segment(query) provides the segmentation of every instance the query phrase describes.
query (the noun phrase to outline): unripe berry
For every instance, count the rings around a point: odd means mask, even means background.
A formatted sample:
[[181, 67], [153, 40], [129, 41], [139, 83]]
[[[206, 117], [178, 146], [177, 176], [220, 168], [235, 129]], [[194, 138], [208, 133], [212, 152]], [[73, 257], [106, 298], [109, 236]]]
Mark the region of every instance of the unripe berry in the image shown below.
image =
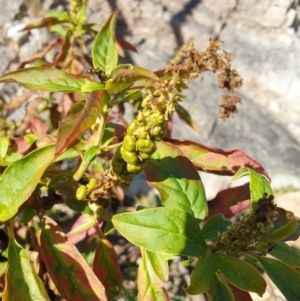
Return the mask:
[[123, 152], [121, 148], [121, 151], [122, 157], [124, 161], [130, 164], [136, 164], [138, 162], [138, 158], [136, 153], [135, 152], [131, 152], [124, 150]]
[[141, 152], [145, 153], [152, 154], [155, 152], [156, 148], [155, 142], [149, 139], [139, 139], [138, 141], [137, 139], [136, 145], [137, 149]]
[[95, 178], [91, 178], [89, 181], [89, 182], [86, 186], [89, 191], [93, 190], [96, 186], [97, 184], [97, 179]]
[[126, 148], [126, 150], [131, 152], [135, 150], [135, 145], [136, 141], [134, 137], [130, 135], [129, 136], [128, 134], [124, 136], [123, 143], [122, 145], [125, 150]]
[[139, 163], [132, 165], [134, 164], [127, 164], [127, 171], [130, 173], [139, 173], [143, 170], [144, 164], [143, 162], [137, 162]]
[[82, 201], [80, 200], [84, 200], [87, 192], [87, 187], [85, 186], [81, 186], [77, 188], [76, 193], [76, 199]]
[[139, 128], [139, 124], [137, 120], [133, 120], [129, 125], [126, 132], [127, 132], [127, 134], [131, 135], [133, 134], [135, 130]]

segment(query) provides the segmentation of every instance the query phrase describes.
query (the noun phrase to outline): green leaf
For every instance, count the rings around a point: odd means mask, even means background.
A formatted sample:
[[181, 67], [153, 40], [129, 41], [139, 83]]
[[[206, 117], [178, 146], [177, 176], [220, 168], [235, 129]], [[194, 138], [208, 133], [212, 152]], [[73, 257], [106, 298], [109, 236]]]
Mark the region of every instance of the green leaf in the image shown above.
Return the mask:
[[190, 284], [187, 288], [183, 288], [185, 292], [191, 295], [195, 295], [200, 294], [205, 292], [209, 289], [214, 277], [215, 273], [219, 269], [218, 263], [218, 259], [208, 247], [201, 255], [198, 259], [194, 269], [191, 274]]
[[81, 87], [81, 92], [89, 93], [90, 92], [98, 90], [102, 90], [104, 89], [104, 85], [103, 83], [95, 82], [89, 82], [85, 84]]
[[108, 20], [97, 35], [94, 41], [92, 48], [92, 54], [93, 66], [101, 70], [110, 75], [113, 69], [116, 67], [118, 59], [118, 51], [116, 43], [115, 34], [115, 26], [118, 14], [118, 11], [114, 11]]
[[147, 163], [145, 167], [146, 178], [150, 186], [156, 188], [159, 192], [164, 206], [183, 210], [193, 215], [198, 219], [202, 219], [208, 214], [208, 209], [203, 184], [197, 171], [192, 164], [177, 147], [169, 143], [163, 142], [157, 142], [157, 150], [152, 157]]
[[208, 291], [207, 290], [208, 301], [238, 301], [240, 300], [235, 300], [232, 294], [232, 293], [228, 287], [221, 279], [217, 274], [215, 274], [214, 278]]
[[221, 271], [224, 275], [232, 284], [240, 289], [245, 291], [254, 292], [261, 296], [262, 296], [265, 291], [266, 287], [266, 282], [260, 274], [254, 267], [247, 263], [243, 261], [237, 259], [229, 255], [219, 254], [215, 254], [219, 260], [219, 266]]
[[105, 128], [102, 139], [102, 147], [108, 146], [115, 138], [116, 137], [115, 132], [115, 128], [113, 126], [109, 125], [108, 125], [109, 126]]
[[6, 157], [9, 145], [9, 139], [8, 137], [0, 136], [0, 160]]
[[272, 189], [269, 182], [268, 181], [265, 177], [260, 174], [249, 168], [243, 168], [238, 171], [235, 175], [232, 180], [233, 181], [243, 176], [248, 175], [249, 175], [250, 179], [250, 194], [252, 203], [254, 207], [256, 207], [259, 199], [261, 199], [264, 193], [266, 193], [269, 195], [273, 195]]
[[10, 219], [17, 213], [20, 206], [27, 200], [34, 190], [47, 167], [49, 166], [53, 159], [55, 146], [51, 145], [34, 151], [19, 160], [14, 162], [5, 170], [0, 179], [0, 193], [1, 197], [0, 204], [0, 221], [4, 222]]
[[158, 81], [158, 78], [154, 73], [147, 69], [138, 66], [134, 66], [133, 69], [124, 69], [120, 70], [115, 74], [114, 74], [112, 79], [111, 80], [107, 82], [105, 89], [109, 94], [113, 94], [123, 90], [127, 88], [131, 85], [138, 80], [143, 79], [143, 78], [150, 79], [154, 81]]
[[48, 217], [44, 216], [41, 221], [41, 233], [40, 240], [42, 257], [46, 268], [59, 293], [68, 300], [85, 301], [87, 300], [92, 301], [107, 301], [104, 287], [98, 279], [77, 249], [67, 238], [60, 227], [52, 220]]
[[259, 163], [251, 158], [243, 152], [239, 150], [224, 150], [207, 146], [202, 144], [196, 143], [192, 141], [186, 140], [179, 140], [169, 139], [168, 141], [173, 144], [177, 146], [191, 161], [197, 169], [216, 174], [223, 175], [234, 175], [240, 168], [245, 167], [250, 167], [257, 172], [266, 176], [266, 178], [270, 179], [269, 175]]
[[106, 294], [108, 300], [112, 300], [116, 296], [119, 294], [122, 282], [122, 276], [120, 268], [118, 264], [117, 257], [113, 245], [106, 239], [104, 234], [100, 239], [96, 248], [94, 260], [93, 265], [93, 270], [96, 275], [103, 285], [104, 285]]
[[168, 265], [167, 261], [162, 259], [161, 254], [154, 253], [149, 251], [142, 248], [141, 251], [142, 257], [142, 261], [139, 267], [138, 272], [137, 280], [138, 290], [138, 301], [150, 301], [154, 300], [159, 301], [165, 301], [169, 300], [166, 295], [165, 291], [162, 287], [164, 283], [168, 280]]
[[16, 241], [11, 227], [8, 227], [9, 238], [8, 255], [8, 269], [5, 276], [5, 288], [2, 297], [2, 301], [17, 301], [21, 300], [32, 301], [50, 301], [45, 288], [42, 281], [37, 274], [34, 268], [31, 264], [26, 252]]
[[0, 77], [0, 82], [17, 82], [26, 88], [30, 90], [36, 90], [46, 92], [54, 92], [63, 91], [68, 92], [77, 91], [81, 91], [81, 87], [89, 82], [86, 78], [75, 78], [60, 70], [53, 68], [35, 67], [31, 67], [7, 73]]
[[97, 146], [93, 146], [91, 147], [87, 150], [83, 160], [83, 162], [90, 162], [94, 159], [96, 155], [100, 153], [99, 147]]
[[295, 268], [300, 269], [300, 250], [294, 247], [290, 246], [284, 242], [279, 241], [276, 244], [269, 253], [269, 254], [283, 262], [293, 268]]
[[266, 272], [270, 278], [282, 293], [286, 297], [287, 301], [300, 301], [300, 281], [299, 283], [300, 276], [300, 272], [281, 262], [270, 258], [260, 257], [259, 260]]
[[96, 120], [100, 113], [102, 102], [106, 102], [108, 97], [105, 91], [96, 91], [89, 94], [87, 99], [85, 103], [81, 102], [78, 102], [74, 104], [67, 115], [60, 124], [58, 134], [56, 146], [56, 156], [62, 153], [65, 149], [69, 147], [87, 130], [94, 124]]
[[23, 222], [26, 224], [32, 220], [33, 218], [37, 213], [37, 209], [31, 206], [26, 206], [23, 213]]
[[68, 149], [62, 153], [57, 157], [55, 158], [54, 162], [57, 162], [62, 161], [68, 159], [73, 159], [78, 157], [79, 155], [77, 151], [73, 148], [70, 148]]
[[280, 212], [280, 209], [281, 209], [281, 213], [277, 219], [274, 223], [274, 227], [275, 228], [271, 229], [271, 233], [267, 233], [265, 237], [263, 237], [263, 241], [266, 242], [277, 242], [284, 239], [294, 232], [297, 228], [298, 227], [298, 223], [296, 218], [292, 212], [286, 211], [284, 209], [278, 208], [277, 207], [277, 212]]
[[203, 237], [197, 220], [193, 216], [186, 212], [173, 208], [159, 207], [161, 208], [151, 208], [142, 210], [135, 212], [131, 212], [121, 213], [113, 216], [112, 221], [115, 228], [127, 239], [134, 244], [154, 252], [178, 255], [199, 256], [206, 246], [205, 241]]
[[224, 218], [223, 214], [217, 214], [206, 221], [202, 229], [202, 232], [205, 239], [210, 239], [215, 238], [218, 234], [227, 230], [227, 226], [231, 225], [231, 222], [228, 220]]
[[128, 101], [131, 100], [135, 100], [143, 96], [140, 89], [131, 89], [126, 91], [120, 96], [111, 102], [111, 107], [122, 102]]
[[85, 0], [85, 2], [84, 0], [82, 4], [81, 2], [78, 12], [76, 14], [76, 20], [79, 24], [83, 24], [86, 21], [87, 17], [87, 6], [88, 0]]
[[255, 244], [256, 249], [264, 256], [266, 256], [268, 252], [268, 248], [269, 248], [268, 244], [263, 242], [259, 242]]
[[68, 198], [65, 202], [66, 205], [70, 208], [77, 212], [89, 214], [93, 214], [92, 213], [91, 209], [87, 206], [87, 204], [81, 201], [76, 200], [74, 199]]

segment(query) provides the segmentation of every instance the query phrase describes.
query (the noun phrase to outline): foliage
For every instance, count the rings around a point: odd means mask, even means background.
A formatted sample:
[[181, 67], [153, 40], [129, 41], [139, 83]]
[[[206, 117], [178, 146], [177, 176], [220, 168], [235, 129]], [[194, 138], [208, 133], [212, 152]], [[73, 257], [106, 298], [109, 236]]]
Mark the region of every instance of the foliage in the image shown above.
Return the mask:
[[[24, 30], [47, 26], [60, 37], [48, 44], [43, 51], [22, 63], [21, 69], [2, 75], [0, 82], [17, 82], [37, 95], [33, 106], [22, 123], [11, 125], [5, 118], [5, 112], [18, 108], [18, 103], [2, 104], [0, 148], [1, 179], [0, 222], [7, 226], [8, 238], [2, 230], [2, 257], [7, 268], [1, 269], [4, 288], [1, 300], [49, 300], [59, 296], [69, 300], [111, 300], [119, 294], [122, 282], [120, 266], [113, 246], [107, 237], [111, 230], [117, 231], [141, 250], [141, 261], [137, 274], [138, 300], [171, 300], [163, 286], [168, 279], [168, 261], [179, 256], [191, 257], [193, 263], [190, 283], [182, 289], [188, 294], [205, 294], [208, 300], [251, 300], [250, 291], [262, 296], [266, 288], [266, 283], [257, 267], [263, 268], [288, 300], [299, 300], [300, 252], [284, 242], [299, 238], [299, 219], [292, 213], [276, 207], [268, 174], [260, 164], [239, 150], [221, 150], [186, 140], [167, 139], [173, 114], [177, 112], [181, 119], [195, 129], [195, 124], [188, 112], [179, 104], [183, 99], [182, 90], [187, 89], [189, 82], [207, 70], [218, 74], [219, 87], [228, 91], [219, 106], [219, 118], [224, 120], [237, 112], [236, 104], [241, 100], [233, 93], [243, 82], [237, 72], [230, 67], [231, 54], [221, 49], [221, 42], [210, 40], [207, 48], [200, 53], [192, 44], [185, 44], [165, 70], [153, 71], [129, 64], [118, 64], [118, 48], [123, 47], [135, 51], [134, 47], [114, 34], [118, 13], [114, 12], [99, 32], [86, 22], [86, 1], [72, 0], [70, 12], [49, 12], [45, 18], [27, 25]], [[149, 185], [157, 189], [160, 195], [161, 206], [140, 208], [135, 212], [110, 213], [111, 198], [118, 198], [123, 189], [129, 186], [134, 175], [144, 171]], [[221, 191], [213, 202], [208, 202], [198, 170], [219, 175], [232, 175], [234, 180], [242, 176], [249, 176], [249, 184]], [[57, 203], [62, 203], [78, 212], [78, 219], [66, 235], [59, 225], [46, 214]], [[92, 266], [80, 253], [75, 244], [87, 236], [97, 237], [92, 254]], [[16, 227], [21, 224], [30, 232], [31, 238], [26, 247], [17, 242]], [[135, 118], [128, 124], [123, 120], [122, 111], [124, 102], [134, 103]], [[94, 39], [90, 57], [85, 46], [84, 35], [91, 35]], [[45, 54], [58, 45], [59, 51], [50, 62], [45, 60]], [[53, 103], [54, 93], [59, 91], [64, 93], [61, 103]], [[75, 162], [74, 168], [62, 169], [65, 162]], [[42, 118], [37, 110], [38, 104], [46, 114]], [[30, 257], [36, 253], [35, 261]]]

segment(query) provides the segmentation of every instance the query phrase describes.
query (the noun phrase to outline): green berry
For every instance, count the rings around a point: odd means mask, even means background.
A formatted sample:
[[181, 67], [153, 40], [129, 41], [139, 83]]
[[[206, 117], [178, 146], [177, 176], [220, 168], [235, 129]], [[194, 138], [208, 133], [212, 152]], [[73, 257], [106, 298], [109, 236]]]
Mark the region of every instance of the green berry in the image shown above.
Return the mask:
[[147, 160], [151, 158], [152, 154], [147, 153], [139, 152], [139, 157], [143, 159], [143, 160]]
[[131, 152], [135, 150], [135, 145], [136, 141], [134, 137], [130, 135], [129, 136], [128, 134], [124, 136], [123, 143], [122, 145], [125, 150], [126, 148], [126, 150]]
[[133, 120], [129, 125], [126, 132], [127, 132], [127, 134], [131, 135], [133, 134], [135, 130], [139, 128], [139, 122], [137, 120]]
[[152, 135], [155, 141], [158, 141], [162, 140], [165, 135], [166, 130], [166, 126], [164, 122], [163, 124], [158, 125], [153, 128], [151, 132]]
[[87, 187], [85, 186], [81, 186], [77, 188], [76, 193], [76, 199], [82, 201], [80, 200], [84, 200], [87, 192]]
[[164, 115], [159, 112], [156, 112], [152, 113], [148, 120], [150, 120], [148, 121], [154, 125], [158, 125], [162, 124], [165, 120]]
[[138, 150], [143, 153], [153, 154], [155, 152], [156, 148], [155, 142], [149, 139], [139, 139], [138, 141], [137, 139], [136, 145]]
[[86, 186], [89, 191], [93, 190], [96, 186], [97, 184], [97, 179], [95, 178], [91, 178], [89, 181], [89, 182]]
[[139, 173], [143, 170], [144, 164], [144, 162], [139, 162], [136, 164], [127, 164], [127, 171], [130, 173]]
[[125, 169], [126, 168], [126, 164], [122, 158], [121, 149], [121, 147], [119, 147], [116, 151], [115, 153], [111, 164], [113, 172], [118, 175], [122, 173]]
[[136, 164], [138, 162], [138, 158], [136, 153], [134, 152], [130, 152], [125, 150], [124, 148], [123, 152], [121, 148], [121, 151], [122, 157], [124, 161], [130, 164]]
[[129, 184], [132, 180], [132, 177], [130, 175], [126, 174], [119, 174], [118, 177], [121, 181]]

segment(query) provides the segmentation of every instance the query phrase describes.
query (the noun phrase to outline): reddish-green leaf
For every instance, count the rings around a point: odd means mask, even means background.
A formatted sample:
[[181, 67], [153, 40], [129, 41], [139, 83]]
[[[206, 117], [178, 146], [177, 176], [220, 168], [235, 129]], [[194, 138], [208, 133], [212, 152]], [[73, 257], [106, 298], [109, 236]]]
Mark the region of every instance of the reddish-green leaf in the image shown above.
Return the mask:
[[90, 93], [85, 103], [81, 102], [78, 102], [74, 104], [69, 112], [62, 122], [60, 123], [56, 147], [56, 155], [61, 154], [65, 149], [69, 147], [87, 130], [94, 124], [101, 111], [101, 107], [103, 102], [107, 102], [109, 98], [105, 91], [96, 91]]
[[138, 52], [135, 46], [134, 46], [127, 41], [122, 38], [123, 37], [116, 36], [116, 40], [119, 45], [123, 48], [134, 52]]
[[274, 224], [274, 228], [265, 236], [263, 240], [266, 242], [276, 242], [284, 239], [294, 232], [297, 228], [298, 224], [297, 220], [294, 214], [281, 208], [277, 208], [277, 213], [278, 211], [279, 215], [275, 221]]
[[299, 283], [300, 276], [300, 272], [281, 262], [270, 258], [260, 257], [259, 260], [266, 272], [270, 278], [286, 298], [287, 301], [300, 301], [300, 281]]
[[52, 220], [46, 216], [41, 219], [41, 228], [42, 230], [40, 239], [42, 256], [47, 270], [51, 278], [61, 295], [68, 300], [79, 301], [107, 301], [104, 287], [98, 279], [77, 249], [67, 238], [60, 227]]
[[22, 30], [23, 31], [30, 30], [34, 28], [49, 27], [53, 25], [62, 23], [67, 22], [72, 22], [72, 19], [69, 13], [65, 11], [59, 11], [61, 12], [53, 11], [48, 11], [50, 12], [46, 13], [46, 17], [42, 18], [38, 20], [33, 21], [26, 25]]
[[150, 186], [156, 188], [159, 192], [164, 206], [180, 209], [194, 215], [197, 219], [202, 219], [206, 216], [208, 209], [203, 184], [197, 171], [189, 160], [177, 147], [169, 143], [163, 142], [159, 142], [157, 145], [157, 150], [146, 165], [145, 170], [147, 180]]
[[266, 283], [264, 279], [256, 269], [248, 263], [235, 258], [229, 255], [221, 254], [216, 253], [215, 256], [217, 256], [219, 260], [219, 266], [221, 271], [225, 276], [232, 284], [240, 289], [245, 291], [254, 292], [261, 296], [262, 296], [265, 291], [266, 287]]
[[222, 175], [234, 175], [240, 168], [244, 167], [248, 167], [264, 175], [269, 179], [270, 179], [268, 174], [258, 162], [251, 158], [243, 152], [239, 150], [224, 150], [216, 148], [208, 147], [204, 145], [187, 140], [175, 140], [171, 139], [170, 142], [180, 148], [183, 153], [192, 161], [196, 168], [203, 171], [217, 174]]
[[182, 106], [178, 104], [177, 103], [176, 110], [176, 111], [180, 119], [187, 124], [196, 131], [199, 132], [199, 128], [198, 126], [191, 117], [188, 111]]
[[169, 300], [168, 296], [162, 287], [164, 283], [168, 280], [168, 264], [166, 260], [162, 259], [160, 254], [154, 253], [141, 248], [142, 257], [142, 261], [139, 267], [138, 272], [137, 280], [138, 290], [138, 301], [165, 301]]
[[5, 170], [0, 179], [0, 221], [4, 222], [10, 219], [17, 213], [20, 206], [27, 200], [34, 190], [47, 167], [49, 166], [53, 159], [55, 146], [51, 145], [34, 151], [19, 160], [14, 162]]
[[265, 192], [269, 195], [273, 194], [270, 184], [266, 178], [259, 173], [249, 168], [245, 167], [245, 168], [240, 169], [235, 175], [232, 180], [233, 181], [243, 176], [248, 175], [249, 175], [250, 179], [250, 195], [253, 206], [257, 206], [258, 200], [262, 198]]
[[7, 73], [0, 77], [0, 82], [17, 82], [26, 88], [32, 90], [36, 90], [45, 92], [62, 91], [81, 91], [81, 87], [90, 81], [85, 78], [77, 78], [73, 77], [62, 71], [54, 68], [32, 67]]
[[12, 228], [8, 227], [9, 238], [8, 255], [8, 269], [5, 276], [5, 288], [2, 297], [2, 301], [18, 301], [22, 300], [31, 301], [50, 301], [45, 288], [42, 281], [37, 274], [34, 268], [31, 264], [27, 254], [25, 250], [19, 245], [15, 239]]
[[104, 286], [108, 300], [112, 300], [116, 296], [119, 294], [120, 289], [122, 281], [122, 276], [120, 268], [118, 264], [117, 257], [113, 245], [108, 241], [104, 235], [99, 239], [98, 245], [96, 249], [95, 254], [93, 265], [93, 271]]
[[112, 221], [115, 228], [127, 239], [134, 244], [154, 252], [178, 255], [199, 256], [206, 246], [206, 244], [199, 226], [198, 220], [188, 213], [174, 208], [161, 207], [159, 208], [152, 208], [140, 210], [136, 212], [131, 212], [121, 213], [113, 216]]
[[234, 298], [234, 300], [239, 301], [254, 301], [249, 293], [249, 292], [244, 291], [238, 288], [233, 285], [229, 284], [230, 289], [232, 294], [233, 294]]
[[92, 49], [92, 54], [93, 66], [103, 71], [107, 74], [110, 74], [117, 64], [118, 58], [118, 51], [116, 43], [115, 34], [115, 26], [118, 14], [116, 10], [110, 17], [96, 37], [93, 44]]
[[191, 295], [195, 295], [200, 294], [206, 292], [209, 288], [214, 277], [215, 273], [219, 269], [218, 263], [218, 259], [208, 247], [201, 255], [198, 259], [194, 269], [191, 274], [190, 286], [184, 288], [185, 292]]
[[248, 183], [241, 186], [230, 188], [220, 191], [214, 199], [208, 202], [209, 210], [209, 217], [213, 216], [219, 213], [223, 214], [225, 218], [230, 218], [245, 210], [251, 206], [249, 185]]

